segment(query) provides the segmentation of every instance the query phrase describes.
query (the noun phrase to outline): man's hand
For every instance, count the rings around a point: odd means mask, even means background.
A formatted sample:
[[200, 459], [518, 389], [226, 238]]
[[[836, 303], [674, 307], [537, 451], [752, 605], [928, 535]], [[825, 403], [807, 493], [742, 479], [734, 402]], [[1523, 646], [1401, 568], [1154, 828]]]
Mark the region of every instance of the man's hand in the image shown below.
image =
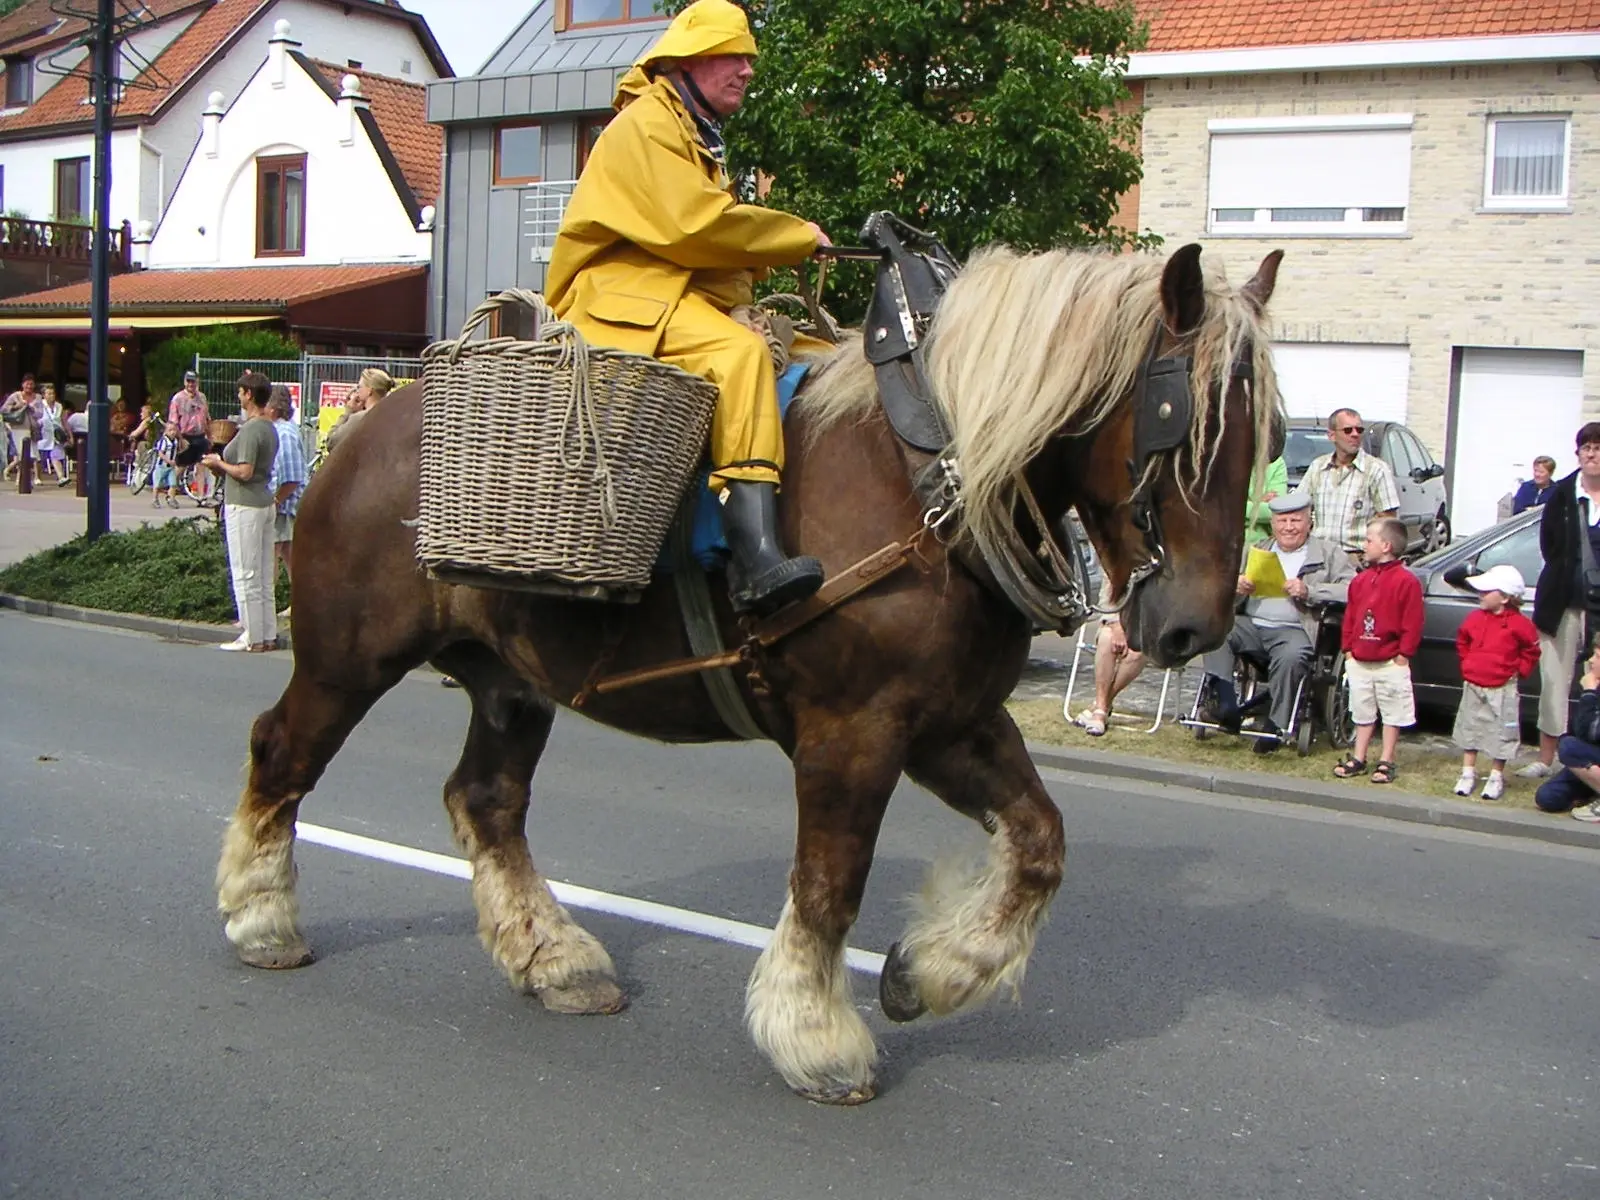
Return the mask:
[[1308, 589], [1303, 580], [1297, 577], [1285, 581], [1285, 592], [1288, 597], [1293, 600], [1304, 602], [1308, 594]]
[[817, 223], [807, 221], [806, 225], [816, 238], [817, 246], [821, 247], [832, 246], [831, 240], [822, 228]]
[[1252, 595], [1255, 589], [1252, 581], [1246, 576], [1242, 574], [1238, 578], [1236, 588], [1236, 594], [1240, 596], [1248, 596]]

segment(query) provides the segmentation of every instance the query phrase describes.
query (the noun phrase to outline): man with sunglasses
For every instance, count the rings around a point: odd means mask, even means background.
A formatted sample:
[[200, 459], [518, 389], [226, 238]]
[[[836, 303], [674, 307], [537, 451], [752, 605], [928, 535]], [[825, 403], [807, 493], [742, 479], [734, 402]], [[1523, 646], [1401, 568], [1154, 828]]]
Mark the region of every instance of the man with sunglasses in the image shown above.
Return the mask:
[[1336, 410], [1328, 419], [1328, 436], [1334, 452], [1314, 459], [1297, 490], [1311, 496], [1314, 519], [1312, 537], [1323, 539], [1345, 550], [1359, 569], [1369, 521], [1377, 518], [1397, 516], [1400, 496], [1392, 470], [1384, 460], [1361, 449], [1365, 428], [1359, 413], [1350, 408]]

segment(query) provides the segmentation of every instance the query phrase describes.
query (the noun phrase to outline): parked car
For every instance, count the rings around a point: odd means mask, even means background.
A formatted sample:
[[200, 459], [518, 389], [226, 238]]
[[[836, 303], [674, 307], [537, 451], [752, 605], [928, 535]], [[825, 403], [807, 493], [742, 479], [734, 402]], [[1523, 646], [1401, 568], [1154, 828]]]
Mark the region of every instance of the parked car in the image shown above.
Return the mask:
[[[1368, 421], [1363, 439], [1363, 450], [1386, 461], [1393, 471], [1399, 494], [1399, 517], [1407, 527], [1409, 538], [1408, 555], [1424, 555], [1451, 543], [1451, 531], [1443, 482], [1444, 466], [1436, 462], [1413, 432], [1398, 422]], [[1291, 419], [1284, 454], [1290, 487], [1298, 487], [1314, 458], [1332, 452], [1325, 421], [1310, 419]]]
[[[1517, 568], [1528, 585], [1522, 609], [1531, 619], [1534, 591], [1543, 563], [1539, 542], [1541, 508], [1533, 508], [1418, 560], [1410, 566], [1422, 583], [1424, 596], [1424, 638], [1412, 667], [1413, 690], [1419, 708], [1453, 711], [1459, 703], [1461, 683], [1455, 638], [1463, 619], [1480, 604], [1478, 595], [1465, 585], [1466, 577], [1505, 562]], [[1538, 670], [1519, 682], [1521, 715], [1525, 725], [1536, 721], [1540, 683]], [[1578, 693], [1575, 683], [1570, 699], [1575, 700]]]

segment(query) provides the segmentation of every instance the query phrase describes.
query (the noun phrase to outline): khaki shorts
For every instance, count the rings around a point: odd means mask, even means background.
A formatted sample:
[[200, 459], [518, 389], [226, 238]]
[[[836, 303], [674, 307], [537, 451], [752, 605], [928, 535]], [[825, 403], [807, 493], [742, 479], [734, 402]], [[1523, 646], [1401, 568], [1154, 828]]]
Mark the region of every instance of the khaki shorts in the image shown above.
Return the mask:
[[1520, 743], [1519, 701], [1517, 683], [1513, 680], [1496, 688], [1487, 688], [1467, 682], [1463, 683], [1462, 696], [1452, 735], [1457, 746], [1465, 751], [1481, 751], [1496, 760], [1509, 761], [1514, 758]]
[[1380, 663], [1361, 662], [1347, 655], [1345, 661], [1345, 673], [1349, 688], [1352, 719], [1358, 725], [1374, 725], [1380, 717], [1386, 727], [1404, 727], [1414, 724], [1415, 716], [1410, 666], [1399, 666], [1392, 660]]
[[274, 542], [279, 543], [286, 543], [292, 541], [295, 522], [295, 517], [280, 512], [275, 514], [274, 529]]

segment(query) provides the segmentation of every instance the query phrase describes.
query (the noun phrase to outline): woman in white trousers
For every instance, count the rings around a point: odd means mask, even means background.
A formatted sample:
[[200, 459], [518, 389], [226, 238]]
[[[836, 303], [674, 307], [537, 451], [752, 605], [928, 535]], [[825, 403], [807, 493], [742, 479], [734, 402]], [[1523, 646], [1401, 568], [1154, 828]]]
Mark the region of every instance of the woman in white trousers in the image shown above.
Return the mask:
[[238, 380], [238, 398], [245, 422], [221, 454], [211, 453], [202, 458], [202, 464], [225, 477], [224, 518], [235, 603], [244, 629], [237, 639], [218, 648], [229, 651], [268, 652], [277, 648], [274, 556], [275, 503], [267, 484], [277, 451], [277, 434], [267, 411], [271, 385], [264, 375], [247, 371]]

